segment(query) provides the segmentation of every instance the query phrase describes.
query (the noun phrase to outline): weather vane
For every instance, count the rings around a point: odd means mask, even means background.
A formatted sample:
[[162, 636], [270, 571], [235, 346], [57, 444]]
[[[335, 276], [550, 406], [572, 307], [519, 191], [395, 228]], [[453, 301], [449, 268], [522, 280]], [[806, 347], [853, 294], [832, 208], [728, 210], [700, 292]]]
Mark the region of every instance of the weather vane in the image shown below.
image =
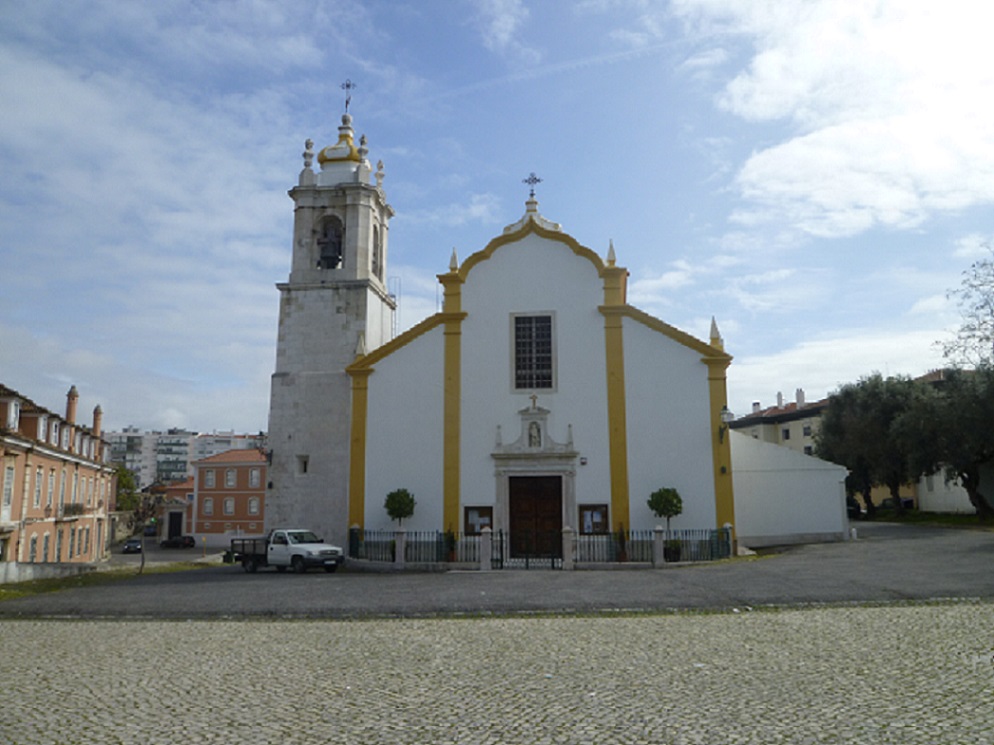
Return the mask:
[[357, 85], [348, 79], [343, 83], [341, 84], [341, 88], [346, 91], [345, 108], [345, 112], [348, 113], [349, 107], [351, 100], [351, 91], [357, 88]]
[[535, 185], [542, 182], [542, 179], [538, 177], [533, 171], [527, 178], [522, 180], [522, 184], [523, 183], [530, 186], [530, 198], [535, 198]]

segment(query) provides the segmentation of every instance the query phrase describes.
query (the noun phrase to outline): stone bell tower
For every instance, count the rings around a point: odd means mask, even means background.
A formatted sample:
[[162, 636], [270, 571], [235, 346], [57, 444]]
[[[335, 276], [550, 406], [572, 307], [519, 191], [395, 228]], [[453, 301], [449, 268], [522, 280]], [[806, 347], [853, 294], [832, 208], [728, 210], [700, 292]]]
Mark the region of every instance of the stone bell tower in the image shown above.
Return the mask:
[[347, 539], [351, 381], [344, 368], [360, 353], [371, 351], [390, 339], [396, 305], [385, 287], [388, 223], [394, 213], [384, 197], [382, 161], [374, 174], [368, 162], [365, 135], [355, 144], [352, 121], [346, 106], [336, 143], [318, 151], [319, 172], [312, 171], [313, 142], [308, 139], [298, 185], [288, 192], [294, 204], [292, 264], [288, 283], [279, 283], [280, 307], [276, 367], [272, 377], [268, 443], [271, 450], [265, 509], [266, 530], [278, 527], [310, 528], [326, 539], [344, 547]]

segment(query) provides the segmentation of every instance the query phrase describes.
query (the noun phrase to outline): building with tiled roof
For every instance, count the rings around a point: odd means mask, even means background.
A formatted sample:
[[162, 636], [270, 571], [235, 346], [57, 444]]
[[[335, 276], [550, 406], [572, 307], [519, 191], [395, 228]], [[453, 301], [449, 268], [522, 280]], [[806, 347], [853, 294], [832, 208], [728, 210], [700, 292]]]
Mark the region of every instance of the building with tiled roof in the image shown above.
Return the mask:
[[101, 434], [102, 412], [100, 406], [95, 407], [90, 427], [76, 420], [79, 394], [74, 386], [69, 390], [64, 415], [45, 408], [13, 389], [0, 384], [0, 581], [22, 579], [33, 575], [24, 565], [98, 562], [105, 557], [109, 535], [108, 514], [113, 509], [116, 487], [115, 471], [109, 460], [109, 445]]
[[754, 402], [752, 412], [729, 423], [729, 427], [761, 441], [781, 445], [812, 456], [815, 451], [814, 437], [818, 433], [822, 413], [828, 405], [828, 398], [807, 403], [803, 389], [797, 388], [795, 402], [785, 402], [782, 393], [777, 393], [777, 404], [763, 409], [759, 402]]
[[160, 539], [184, 535], [194, 536], [198, 546], [224, 547], [228, 545], [231, 537], [264, 535], [265, 501], [267, 470], [267, 457], [261, 449], [250, 449], [233, 449], [194, 461], [192, 477], [168, 486], [158, 520]]

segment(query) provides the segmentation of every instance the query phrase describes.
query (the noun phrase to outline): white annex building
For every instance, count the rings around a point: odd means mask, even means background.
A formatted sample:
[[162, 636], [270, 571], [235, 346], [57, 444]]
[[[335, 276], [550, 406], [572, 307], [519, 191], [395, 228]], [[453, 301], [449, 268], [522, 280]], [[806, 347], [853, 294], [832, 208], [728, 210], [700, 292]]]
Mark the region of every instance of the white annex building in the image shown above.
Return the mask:
[[[383, 501], [389, 492], [402, 487], [416, 495], [416, 511], [404, 524], [407, 529], [476, 532], [485, 526], [508, 531], [513, 544], [568, 526], [582, 532], [651, 528], [660, 522], [645, 504], [652, 491], [675, 486], [683, 497], [684, 513], [673, 520], [673, 528], [713, 528], [737, 522], [730, 445], [726, 422], [726, 370], [731, 360], [714, 323], [708, 342], [693, 337], [626, 303], [627, 270], [617, 264], [613, 246], [597, 254], [541, 215], [533, 193], [522, 217], [483, 247], [461, 260], [453, 253], [447, 271], [438, 277], [444, 291], [444, 309], [394, 338], [389, 338], [394, 304], [384, 285], [391, 209], [384, 196], [382, 163], [370, 168], [364, 138], [356, 146], [350, 115], [344, 114], [337, 143], [318, 152], [319, 172], [312, 171], [313, 152], [309, 140], [298, 185], [289, 192], [296, 206], [290, 279], [282, 285], [276, 372], [273, 376], [269, 430], [272, 464], [266, 506], [266, 527], [302, 525], [344, 545], [350, 527], [391, 528]], [[843, 524], [804, 533], [844, 533]]]

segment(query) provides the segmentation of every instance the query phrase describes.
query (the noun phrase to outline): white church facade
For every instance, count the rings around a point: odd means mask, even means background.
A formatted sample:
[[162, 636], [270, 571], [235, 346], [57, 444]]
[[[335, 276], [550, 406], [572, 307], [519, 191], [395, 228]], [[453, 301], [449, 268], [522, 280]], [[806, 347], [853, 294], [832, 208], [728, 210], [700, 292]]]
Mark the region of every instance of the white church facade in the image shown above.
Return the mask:
[[522, 218], [461, 262], [454, 251], [447, 270], [438, 276], [445, 297], [442, 310], [393, 338], [389, 336], [394, 303], [384, 284], [391, 209], [384, 198], [382, 164], [371, 170], [363, 138], [356, 147], [349, 114], [344, 115], [337, 143], [316, 154], [322, 170], [313, 172], [310, 143], [298, 185], [289, 192], [295, 204], [293, 259], [289, 281], [279, 285], [281, 302], [276, 371], [273, 376], [270, 421], [271, 468], [266, 510], [267, 527], [303, 524], [344, 545], [350, 526], [373, 529], [393, 527], [383, 505], [387, 493], [403, 487], [416, 496], [416, 508], [404, 528], [474, 533], [485, 527], [505, 531], [512, 541], [535, 541], [568, 527], [581, 533], [654, 528], [660, 521], [647, 507], [648, 496], [659, 487], [675, 487], [683, 497], [683, 513], [672, 521], [674, 528], [713, 528], [736, 524], [726, 400], [726, 371], [731, 361], [714, 323], [708, 341], [699, 340], [628, 304], [626, 297], [627, 270], [617, 264], [613, 246], [602, 255], [586, 247], [541, 215], [533, 194]]

